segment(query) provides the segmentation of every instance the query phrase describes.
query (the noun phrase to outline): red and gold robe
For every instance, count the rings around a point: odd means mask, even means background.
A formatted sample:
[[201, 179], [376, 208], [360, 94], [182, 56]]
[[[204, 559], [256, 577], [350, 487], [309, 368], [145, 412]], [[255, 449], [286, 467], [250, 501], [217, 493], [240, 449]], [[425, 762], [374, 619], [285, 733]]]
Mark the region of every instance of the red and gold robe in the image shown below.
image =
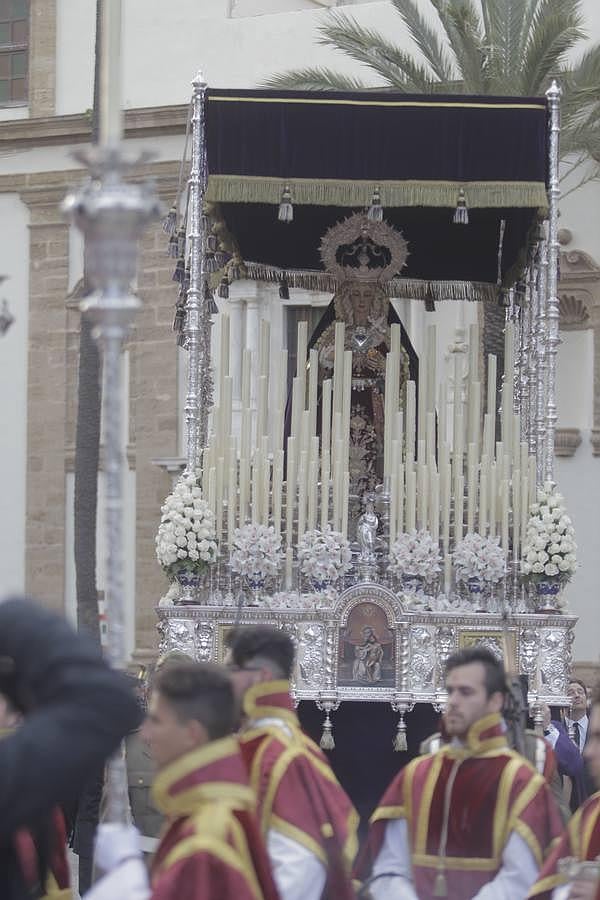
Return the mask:
[[[70, 873], [67, 857], [66, 847], [67, 841], [64, 817], [60, 809], [56, 808], [53, 812], [51, 821], [52, 843], [50, 854], [49, 869], [46, 877], [45, 890], [42, 900], [71, 900]], [[22, 828], [16, 832], [14, 842], [16, 853], [27, 884], [33, 889], [39, 883], [39, 864], [38, 853], [32, 833], [28, 828]]]
[[471, 727], [465, 745], [445, 745], [434, 754], [419, 757], [411, 761], [392, 782], [371, 820], [370, 853], [374, 861], [382, 845], [386, 826], [390, 820], [405, 819], [407, 824], [414, 889], [420, 899], [442, 896], [458, 900], [472, 897], [501, 871], [503, 850], [512, 832], [516, 832], [526, 843], [540, 867], [551, 842], [562, 831], [562, 822], [544, 779], [523, 757], [509, 749], [504, 734], [504, 727], [501, 716], [494, 714], [485, 717]]
[[[540, 900], [549, 900], [555, 887], [562, 885], [565, 881], [558, 872], [558, 860], [567, 857], [573, 857], [581, 861], [586, 860], [594, 860], [600, 856], [600, 791], [590, 797], [583, 806], [578, 809], [572, 817], [562, 836], [549, 855], [541, 871], [538, 879], [532, 888], [528, 896]], [[600, 900], [600, 886], [595, 896]]]
[[277, 893], [272, 877], [268, 858], [255, 816], [255, 797], [248, 784], [248, 775], [235, 738], [229, 737], [208, 744], [180, 758], [161, 771], [155, 779], [152, 792], [155, 805], [168, 819], [152, 864], [152, 900], [223, 900], [230, 897], [236, 900], [277, 900]]
[[[278, 832], [303, 846], [321, 860], [327, 871], [327, 882], [323, 896], [337, 900], [355, 897], [351, 879], [351, 870], [357, 847], [358, 816], [349, 799], [337, 780], [324, 754], [302, 730], [292, 704], [287, 680], [256, 684], [245, 693], [244, 710], [250, 726], [240, 737], [241, 750], [250, 774], [250, 783], [257, 796], [260, 827], [265, 836], [270, 829]], [[285, 729], [267, 721], [276, 720], [285, 724]]]

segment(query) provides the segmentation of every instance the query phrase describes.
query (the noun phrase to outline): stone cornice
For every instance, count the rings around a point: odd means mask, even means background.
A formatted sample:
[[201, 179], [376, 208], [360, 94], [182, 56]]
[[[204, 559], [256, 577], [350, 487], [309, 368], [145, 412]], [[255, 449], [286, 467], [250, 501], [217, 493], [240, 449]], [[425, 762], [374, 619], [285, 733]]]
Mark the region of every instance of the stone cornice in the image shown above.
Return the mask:
[[[4, 151], [21, 148], [57, 145], [69, 145], [91, 141], [91, 113], [79, 114], [22, 119], [9, 121], [3, 121], [0, 130], [0, 150]], [[125, 110], [124, 119], [124, 128], [125, 138], [135, 138], [160, 135], [185, 133], [189, 107], [185, 105], [137, 108]]]
[[[68, 190], [72, 190], [83, 184], [88, 177], [86, 171], [83, 168], [0, 176], [0, 192], [19, 193], [24, 203], [31, 207], [49, 206], [54, 207], [61, 202]], [[126, 180], [139, 181], [147, 179], [153, 182], [160, 197], [164, 200], [172, 201], [177, 185], [180, 161], [158, 161], [137, 166], [126, 176]]]

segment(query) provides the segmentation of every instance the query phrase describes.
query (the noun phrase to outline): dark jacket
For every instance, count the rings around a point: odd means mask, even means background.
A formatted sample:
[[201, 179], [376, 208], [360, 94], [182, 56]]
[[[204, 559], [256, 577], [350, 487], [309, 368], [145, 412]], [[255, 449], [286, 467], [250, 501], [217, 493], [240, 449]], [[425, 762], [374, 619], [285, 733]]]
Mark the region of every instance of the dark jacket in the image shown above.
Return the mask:
[[[0, 742], [0, 897], [4, 900], [36, 897], [26, 887], [13, 849], [14, 833], [20, 826], [27, 826], [43, 837], [53, 808], [58, 804], [72, 800], [87, 779], [115, 749], [124, 735], [140, 725], [141, 711], [124, 676], [109, 669], [94, 644], [71, 629], [63, 619], [29, 601], [19, 599], [0, 603], [0, 688], [25, 714], [24, 722], [14, 734]], [[40, 859], [46, 859], [48, 849], [40, 846]]]
[[552, 720], [552, 724], [558, 730], [559, 734], [555, 748], [559, 773], [570, 777], [572, 784], [570, 803], [571, 812], [575, 812], [596, 789], [588, 774], [583, 757], [579, 749], [570, 738], [566, 726], [562, 721]]

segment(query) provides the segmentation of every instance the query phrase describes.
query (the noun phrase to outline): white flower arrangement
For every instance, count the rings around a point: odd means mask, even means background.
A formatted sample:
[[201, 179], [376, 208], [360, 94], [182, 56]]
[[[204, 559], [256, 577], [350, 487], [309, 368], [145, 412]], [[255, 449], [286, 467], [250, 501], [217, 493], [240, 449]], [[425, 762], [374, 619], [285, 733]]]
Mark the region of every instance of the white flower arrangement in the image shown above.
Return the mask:
[[334, 531], [328, 526], [326, 530], [315, 529], [305, 532], [298, 544], [297, 550], [300, 567], [300, 571], [315, 582], [327, 583], [336, 581], [351, 568], [352, 555], [349, 542], [341, 532]]
[[248, 579], [259, 581], [278, 573], [283, 557], [281, 549], [281, 536], [275, 532], [274, 527], [258, 524], [247, 524], [242, 527], [235, 529], [232, 544], [232, 551], [230, 557], [230, 567], [232, 571]]
[[563, 496], [558, 492], [552, 482], [545, 482], [542, 489], [538, 490], [536, 501], [530, 507], [530, 514], [522, 550], [521, 572], [524, 577], [534, 582], [550, 579], [557, 579], [564, 583], [570, 579], [576, 570], [577, 562], [576, 552], [577, 548], [574, 538], [575, 532], [570, 518], [566, 513]]
[[453, 562], [457, 580], [466, 582], [473, 578], [489, 583], [497, 583], [504, 577], [506, 570], [506, 556], [499, 543], [499, 538], [485, 537], [476, 533], [469, 532], [457, 545], [453, 554]]
[[390, 571], [399, 576], [411, 576], [422, 578], [426, 582], [433, 580], [440, 572], [441, 557], [438, 543], [434, 541], [429, 532], [425, 530], [413, 531], [402, 533], [394, 542], [390, 549]]
[[186, 476], [179, 479], [173, 491], [166, 499], [161, 509], [161, 520], [155, 542], [157, 560], [171, 579], [176, 578], [177, 572], [185, 568], [200, 572], [215, 562], [218, 551], [215, 535], [215, 522], [213, 512], [202, 497], [202, 492], [195, 476]]

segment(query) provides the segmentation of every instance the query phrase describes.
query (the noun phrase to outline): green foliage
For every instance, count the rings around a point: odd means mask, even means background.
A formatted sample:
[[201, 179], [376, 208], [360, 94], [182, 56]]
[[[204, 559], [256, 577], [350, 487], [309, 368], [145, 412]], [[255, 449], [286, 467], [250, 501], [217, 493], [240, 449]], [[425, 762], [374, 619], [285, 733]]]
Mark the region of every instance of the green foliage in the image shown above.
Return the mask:
[[[458, 93], [509, 96], [535, 96], [543, 94], [552, 78], [558, 78], [563, 89], [561, 147], [563, 158], [569, 157], [570, 172], [591, 159], [600, 164], [600, 43], [589, 47], [575, 63], [569, 62], [575, 48], [586, 39], [580, 0], [429, 0], [430, 11], [442, 28], [434, 28], [423, 14], [424, 0], [389, 0], [399, 16], [399, 29], [407, 30], [415, 46], [413, 54], [405, 52], [389, 38], [338, 11], [331, 13], [319, 29], [319, 43], [350, 57], [364, 68], [366, 77], [370, 73], [378, 75], [378, 84], [406, 93]], [[307, 68], [276, 75], [268, 82], [269, 86], [305, 90], [360, 90], [373, 85], [358, 78], [342, 75], [329, 68]], [[596, 165], [581, 183], [600, 176], [600, 166]]]

